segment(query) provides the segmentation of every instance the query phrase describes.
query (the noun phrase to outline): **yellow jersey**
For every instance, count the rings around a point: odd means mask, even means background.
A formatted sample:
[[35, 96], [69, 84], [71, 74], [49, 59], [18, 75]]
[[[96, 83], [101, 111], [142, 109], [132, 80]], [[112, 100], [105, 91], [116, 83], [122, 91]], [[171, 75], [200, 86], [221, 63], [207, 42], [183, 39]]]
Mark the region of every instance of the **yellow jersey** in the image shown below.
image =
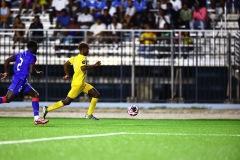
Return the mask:
[[[154, 42], [157, 38], [156, 33], [150, 32], [146, 32], [142, 34], [140, 38], [141, 42], [143, 39], [144, 42], [142, 43], [147, 44], [155, 44], [151, 41], [154, 40]], [[153, 40], [148, 40], [151, 39]]]
[[78, 55], [69, 59], [69, 61], [73, 67], [74, 72], [72, 81], [71, 86], [80, 86], [85, 84], [85, 79], [87, 71], [83, 71], [82, 72], [81, 67], [87, 65], [87, 63], [86, 56], [82, 55], [83, 54], [78, 54]]

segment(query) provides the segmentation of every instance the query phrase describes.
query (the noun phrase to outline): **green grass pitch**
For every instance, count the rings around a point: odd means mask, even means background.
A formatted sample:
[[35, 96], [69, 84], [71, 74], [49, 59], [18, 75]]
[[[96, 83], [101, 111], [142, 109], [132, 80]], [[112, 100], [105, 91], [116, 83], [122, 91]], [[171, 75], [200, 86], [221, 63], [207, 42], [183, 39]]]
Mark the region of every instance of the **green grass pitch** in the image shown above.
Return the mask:
[[0, 160], [85, 160], [83, 159], [91, 160], [240, 160], [240, 120], [147, 120], [130, 118], [128, 119], [101, 119], [97, 121], [73, 118], [50, 118], [49, 124], [34, 126], [32, 118], [9, 118], [0, 117]]

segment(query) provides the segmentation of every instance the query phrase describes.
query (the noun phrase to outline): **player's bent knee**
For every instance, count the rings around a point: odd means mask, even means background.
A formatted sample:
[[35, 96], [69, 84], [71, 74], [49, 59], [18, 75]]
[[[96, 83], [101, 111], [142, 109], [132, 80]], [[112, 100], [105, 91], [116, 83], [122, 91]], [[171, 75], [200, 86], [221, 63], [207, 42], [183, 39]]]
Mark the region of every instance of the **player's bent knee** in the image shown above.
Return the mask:
[[98, 93], [96, 93], [92, 96], [95, 98], [100, 98], [100, 94]]
[[34, 95], [35, 98], [39, 98], [39, 93], [37, 91]]
[[71, 100], [66, 100], [62, 101], [64, 105], [68, 105], [71, 104]]

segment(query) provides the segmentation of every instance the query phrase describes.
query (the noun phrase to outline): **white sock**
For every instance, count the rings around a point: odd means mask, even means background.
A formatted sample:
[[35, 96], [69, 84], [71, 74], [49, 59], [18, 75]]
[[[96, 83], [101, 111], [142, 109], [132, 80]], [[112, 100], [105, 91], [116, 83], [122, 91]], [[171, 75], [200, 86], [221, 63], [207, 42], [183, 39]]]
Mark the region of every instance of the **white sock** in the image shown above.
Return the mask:
[[39, 116], [34, 116], [34, 121], [35, 121], [39, 119]]

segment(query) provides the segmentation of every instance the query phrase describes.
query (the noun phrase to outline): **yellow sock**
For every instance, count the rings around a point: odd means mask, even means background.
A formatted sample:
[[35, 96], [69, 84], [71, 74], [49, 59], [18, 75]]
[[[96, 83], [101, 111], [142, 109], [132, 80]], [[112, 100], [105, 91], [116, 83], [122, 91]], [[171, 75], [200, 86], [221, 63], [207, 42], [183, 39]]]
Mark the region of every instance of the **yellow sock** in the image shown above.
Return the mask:
[[51, 111], [57, 109], [64, 106], [65, 105], [61, 102], [63, 101], [59, 101], [55, 103], [47, 107], [49, 108], [46, 110]]
[[88, 115], [92, 115], [92, 113], [93, 113], [96, 106], [97, 101], [98, 103], [98, 98], [92, 98], [90, 104], [87, 114]]

